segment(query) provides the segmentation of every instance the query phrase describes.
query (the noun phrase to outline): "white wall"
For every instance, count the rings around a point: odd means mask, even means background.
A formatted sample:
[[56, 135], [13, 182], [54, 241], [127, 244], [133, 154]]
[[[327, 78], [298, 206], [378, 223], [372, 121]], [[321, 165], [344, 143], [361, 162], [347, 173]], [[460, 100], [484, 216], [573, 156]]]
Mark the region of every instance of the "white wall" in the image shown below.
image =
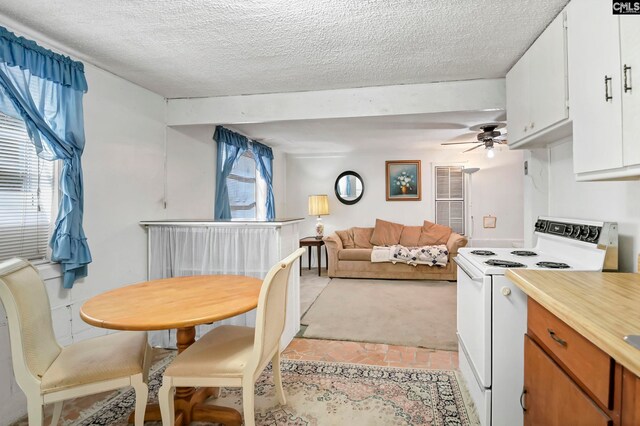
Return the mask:
[[[472, 213], [476, 218], [474, 232], [475, 245], [508, 246], [521, 243], [523, 238], [523, 194], [522, 151], [498, 150], [494, 159], [487, 159], [483, 152], [462, 154], [458, 151], [448, 150], [436, 150], [407, 152], [392, 146], [388, 152], [352, 152], [348, 154], [322, 155], [288, 155], [286, 165], [287, 184], [286, 189], [286, 216], [307, 218], [301, 225], [301, 236], [314, 235], [315, 218], [307, 215], [307, 197], [312, 194], [329, 194], [330, 215], [323, 217], [326, 236], [334, 231], [356, 226], [374, 226], [376, 218], [411, 225], [421, 225], [425, 219], [434, 221], [433, 165], [449, 165], [461, 163], [468, 167], [480, 167], [481, 170], [472, 175], [471, 196], [473, 203]], [[390, 160], [418, 160], [422, 162], [422, 201], [386, 201], [385, 188], [385, 161]], [[365, 192], [361, 201], [354, 205], [344, 205], [337, 200], [334, 191], [335, 178], [344, 170], [352, 170], [360, 174], [364, 180]], [[497, 217], [497, 227], [493, 229], [482, 229], [482, 216], [490, 214]]]
[[[62, 290], [58, 270], [49, 266], [43, 269], [51, 300], [55, 331], [61, 343], [65, 344], [107, 332], [88, 325], [79, 318], [79, 309], [85, 300], [104, 291], [146, 278], [146, 233], [137, 221], [164, 218], [163, 201], [164, 193], [165, 102], [162, 97], [104, 71], [85, 63], [85, 69], [89, 90], [84, 99], [86, 146], [83, 158], [85, 202], [84, 227], [94, 261], [89, 266], [89, 276], [77, 282], [72, 290]], [[27, 412], [23, 394], [13, 380], [7, 329], [1, 312], [0, 335], [0, 425], [7, 425]]]
[[549, 150], [549, 215], [554, 216], [619, 222], [619, 271], [630, 272], [637, 271], [637, 258], [640, 247], [640, 181], [584, 182], [576, 182], [573, 172], [572, 139], [568, 138], [561, 143], [552, 146]]
[[216, 126], [208, 125], [200, 125], [196, 126], [167, 127], [167, 219], [209, 219], [213, 217], [215, 194], [215, 180], [216, 144], [212, 137]]

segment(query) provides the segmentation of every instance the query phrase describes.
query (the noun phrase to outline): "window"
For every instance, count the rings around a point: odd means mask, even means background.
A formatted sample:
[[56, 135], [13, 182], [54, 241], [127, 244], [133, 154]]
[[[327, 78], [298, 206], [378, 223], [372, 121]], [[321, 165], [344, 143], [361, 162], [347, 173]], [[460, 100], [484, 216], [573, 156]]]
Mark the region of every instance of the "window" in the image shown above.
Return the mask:
[[462, 172], [463, 168], [458, 166], [435, 166], [435, 199], [436, 223], [451, 227], [453, 231], [464, 235], [465, 220], [464, 219], [464, 180]]
[[32, 260], [47, 258], [48, 243], [51, 221], [51, 211], [54, 189], [54, 162], [45, 160], [38, 157], [34, 146], [30, 140], [23, 120], [13, 118], [0, 113], [0, 261], [16, 256]]
[[252, 218], [264, 219], [266, 215], [265, 203], [266, 197], [266, 185], [260, 174], [257, 170], [257, 166], [254, 154], [251, 150], [246, 150], [240, 157], [234, 165], [231, 172], [227, 178], [227, 185], [232, 219], [254, 219]]

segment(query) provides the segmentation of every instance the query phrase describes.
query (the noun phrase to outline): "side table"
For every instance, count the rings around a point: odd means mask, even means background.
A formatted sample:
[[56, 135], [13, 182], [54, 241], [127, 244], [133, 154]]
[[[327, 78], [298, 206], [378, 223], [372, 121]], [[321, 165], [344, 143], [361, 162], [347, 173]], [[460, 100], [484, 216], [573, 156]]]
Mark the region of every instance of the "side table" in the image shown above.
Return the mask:
[[[326, 251], [326, 247], [324, 241], [321, 239], [317, 239], [314, 237], [306, 237], [299, 240], [299, 247], [308, 247], [307, 251], [308, 253], [308, 257], [309, 271], [311, 268], [311, 247], [317, 247], [318, 269], [318, 276], [322, 275], [321, 274], [321, 250], [322, 246], [325, 246], [325, 266], [328, 270], [328, 257]], [[300, 274], [302, 274], [302, 259], [301, 261]]]

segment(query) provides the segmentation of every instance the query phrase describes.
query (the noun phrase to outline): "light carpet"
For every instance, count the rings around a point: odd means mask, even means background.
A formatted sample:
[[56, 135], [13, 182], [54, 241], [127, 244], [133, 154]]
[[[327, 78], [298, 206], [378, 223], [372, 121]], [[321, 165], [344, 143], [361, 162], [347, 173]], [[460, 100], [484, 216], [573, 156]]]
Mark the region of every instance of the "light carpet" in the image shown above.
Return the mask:
[[300, 314], [302, 319], [304, 315], [331, 280], [332, 279], [324, 275], [319, 277], [315, 269], [311, 271], [303, 271], [302, 275], [300, 278]]
[[307, 326], [301, 337], [335, 340], [344, 340], [429, 348], [443, 350], [457, 350], [456, 327], [456, 284], [444, 281], [415, 281], [359, 279], [332, 279], [304, 316], [300, 323]]
[[[448, 370], [409, 369], [311, 361], [282, 360], [283, 383], [287, 397], [287, 404], [283, 406], [278, 405], [270, 367], [260, 376], [255, 391], [256, 425], [296, 426], [353, 425], [379, 426], [402, 425], [477, 425], [472, 406], [464, 404], [466, 400], [455, 372]], [[123, 426], [134, 405], [134, 393], [130, 390], [114, 397], [90, 415], [74, 423], [82, 426], [97, 425]], [[241, 411], [242, 396], [240, 388], [223, 388], [216, 404], [233, 407]], [[150, 376], [150, 399], [155, 399], [160, 385], [164, 365]], [[154, 422], [145, 425], [160, 425]]]

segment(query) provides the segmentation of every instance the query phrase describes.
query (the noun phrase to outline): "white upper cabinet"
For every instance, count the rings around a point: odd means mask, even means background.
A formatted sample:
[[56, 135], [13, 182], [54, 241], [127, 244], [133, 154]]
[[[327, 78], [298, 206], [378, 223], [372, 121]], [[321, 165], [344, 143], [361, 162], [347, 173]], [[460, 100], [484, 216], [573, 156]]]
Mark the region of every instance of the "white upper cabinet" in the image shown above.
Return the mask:
[[523, 56], [506, 75], [508, 135], [510, 148], [528, 148], [542, 145], [570, 134], [571, 130], [569, 119], [567, 77], [567, 51], [565, 19], [564, 11], [551, 23]]
[[634, 16], [620, 16], [620, 33], [622, 72], [622, 94], [623, 152], [624, 166], [640, 165], [640, 17]]
[[618, 179], [640, 176], [640, 89], [633, 90], [633, 76], [640, 72], [640, 19], [636, 16], [621, 17], [612, 14], [611, 2], [607, 0], [573, 0], [568, 7], [568, 55], [571, 114], [573, 122], [573, 142], [574, 170], [578, 180], [595, 180]]
[[619, 19], [612, 14], [611, 1], [601, 0], [575, 0], [568, 6], [568, 47], [570, 92], [573, 124], [573, 141], [574, 173], [582, 173], [617, 168], [623, 166], [622, 153], [621, 112], [619, 37]]

